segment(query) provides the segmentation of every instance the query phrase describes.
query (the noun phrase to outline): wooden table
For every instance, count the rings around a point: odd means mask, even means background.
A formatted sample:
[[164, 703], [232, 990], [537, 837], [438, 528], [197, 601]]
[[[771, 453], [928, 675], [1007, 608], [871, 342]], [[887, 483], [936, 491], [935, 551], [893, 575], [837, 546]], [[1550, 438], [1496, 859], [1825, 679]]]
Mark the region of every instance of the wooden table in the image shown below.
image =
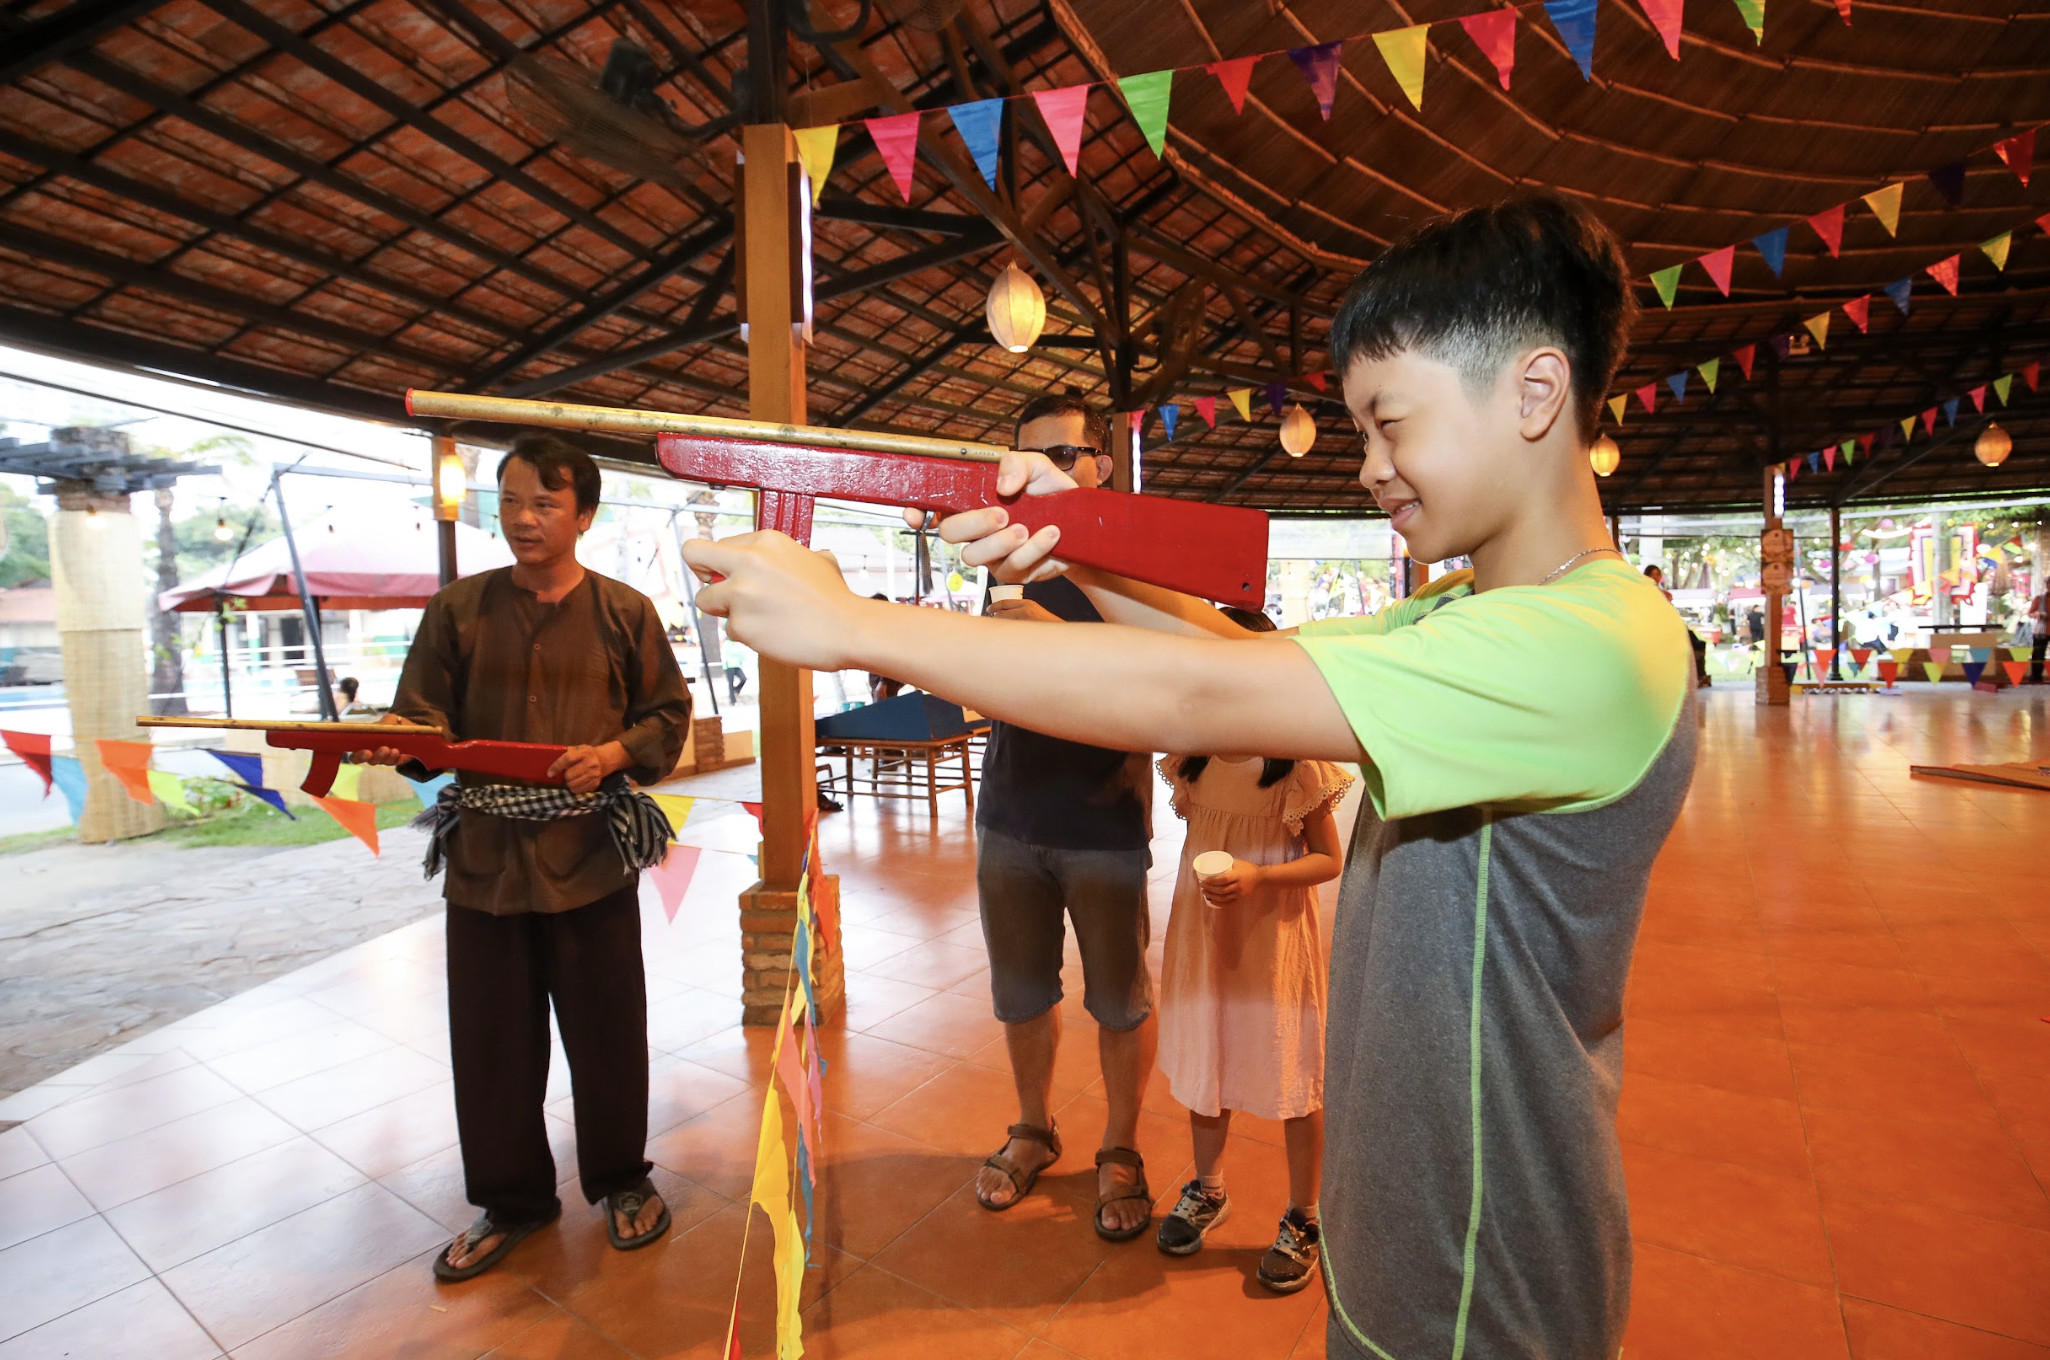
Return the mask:
[[[988, 733], [985, 727], [952, 736], [920, 740], [901, 738], [875, 739], [821, 738], [817, 741], [819, 786], [825, 793], [926, 800], [931, 818], [937, 819], [940, 794], [963, 791], [969, 815], [973, 814], [976, 771], [973, 757]], [[869, 762], [866, 772], [857, 770], [857, 759]]]

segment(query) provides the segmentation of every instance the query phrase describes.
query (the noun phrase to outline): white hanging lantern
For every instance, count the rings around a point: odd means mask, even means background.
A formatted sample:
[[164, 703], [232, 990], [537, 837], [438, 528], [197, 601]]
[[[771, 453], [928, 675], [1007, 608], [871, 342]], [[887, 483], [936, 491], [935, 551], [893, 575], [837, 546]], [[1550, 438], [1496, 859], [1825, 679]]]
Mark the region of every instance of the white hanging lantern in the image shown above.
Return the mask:
[[1280, 428], [1280, 444], [1291, 458], [1300, 458], [1313, 446], [1317, 433], [1314, 420], [1304, 408], [1298, 403], [1291, 405], [1282, 420]]
[[1043, 293], [1032, 277], [1012, 261], [991, 285], [986, 306], [986, 318], [994, 339], [1010, 353], [1023, 353], [1036, 342], [1045, 324], [1046, 305]]
[[2012, 437], [1996, 423], [1989, 421], [1975, 442], [1974, 453], [1980, 463], [1989, 468], [1998, 467], [2011, 453], [2013, 445]]
[[1614, 473], [1620, 465], [1620, 448], [1610, 435], [1603, 433], [1590, 449], [1590, 464], [1595, 473], [1601, 477], [1606, 477]]

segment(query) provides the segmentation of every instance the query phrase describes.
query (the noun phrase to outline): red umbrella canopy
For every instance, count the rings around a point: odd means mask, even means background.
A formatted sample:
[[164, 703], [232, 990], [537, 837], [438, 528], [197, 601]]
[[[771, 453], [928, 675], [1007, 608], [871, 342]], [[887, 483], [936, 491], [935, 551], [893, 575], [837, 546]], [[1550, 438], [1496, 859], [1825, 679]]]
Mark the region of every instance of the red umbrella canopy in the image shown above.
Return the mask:
[[[295, 535], [308, 589], [323, 609], [393, 609], [422, 607], [440, 586], [437, 534], [422, 521], [389, 526], [348, 528], [319, 524]], [[165, 611], [202, 612], [213, 610], [217, 596], [226, 595], [243, 602], [237, 607], [253, 610], [297, 610], [301, 608], [287, 543], [281, 535], [250, 549], [238, 558], [159, 595], [159, 607]], [[465, 576], [513, 564], [513, 557], [504, 541], [466, 524], [456, 524], [458, 572]]]

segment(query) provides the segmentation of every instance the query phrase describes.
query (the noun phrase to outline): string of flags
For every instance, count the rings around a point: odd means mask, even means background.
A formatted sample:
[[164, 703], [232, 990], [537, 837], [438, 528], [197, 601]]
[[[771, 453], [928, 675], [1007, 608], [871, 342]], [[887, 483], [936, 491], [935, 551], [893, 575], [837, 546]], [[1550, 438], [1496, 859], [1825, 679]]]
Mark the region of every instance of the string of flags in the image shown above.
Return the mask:
[[[1919, 664], [1924, 680], [1937, 684], [1955, 667], [1966, 683], [1975, 687], [1992, 683], [1985, 678], [1989, 668], [1996, 668], [2013, 685], [2020, 685], [2032, 664], [2030, 647], [1965, 647], [1933, 645], [1922, 649], [1908, 648], [1880, 649], [1865, 647], [1842, 648], [1815, 646], [1808, 655], [1811, 676], [1819, 680], [1837, 663], [1854, 680], [1872, 678], [1891, 689], [1904, 675], [1914, 680], [1913, 668]], [[1780, 661], [1790, 683], [1803, 665], [1802, 656]], [[1913, 657], [1920, 650], [1926, 659], [1916, 664]]]
[[1843, 440], [1777, 465], [1791, 484], [1805, 467], [1808, 472], [1834, 471], [1839, 460], [1849, 467], [1858, 457], [1867, 457], [1896, 443], [1910, 443], [1917, 423], [1925, 436], [1933, 434], [1939, 413], [1948, 426], [1955, 426], [1964, 402], [1969, 399], [1976, 414], [1985, 414], [1989, 395], [2005, 408], [2014, 397], [2014, 383], [2018, 377], [2031, 393], [2039, 391], [2043, 361], [2032, 361], [1954, 397], [1865, 434]]
[[[1333, 117], [1344, 48], [1370, 39], [1404, 98], [1421, 112], [1432, 28], [1456, 25], [1487, 60], [1505, 92], [1512, 87], [1518, 22], [1540, 9], [1586, 80], [1592, 80], [1598, 12], [1597, 0], [1528, 0], [1451, 20], [1362, 33], [1330, 41], [1007, 96], [999, 96], [860, 120], [905, 202], [911, 199], [917, 148], [924, 115], [944, 113], [989, 188], [996, 189], [1003, 116], [1007, 103], [1029, 101], [1047, 130], [1070, 175], [1077, 173], [1089, 97], [1098, 84], [1113, 87], [1156, 158], [1164, 155], [1175, 76], [1200, 71], [1215, 79], [1236, 113], [1242, 114], [1255, 67], [1265, 59], [1285, 56], [1308, 85], [1324, 122]], [[811, 182], [815, 207], [835, 163], [843, 123], [796, 130], [799, 155]], [[1636, 0], [1674, 60], [1681, 58], [1682, 0]], [[1756, 42], [1762, 45], [1767, 0], [1731, 0]], [[1851, 24], [1852, 0], [1834, 0], [1844, 23]]]

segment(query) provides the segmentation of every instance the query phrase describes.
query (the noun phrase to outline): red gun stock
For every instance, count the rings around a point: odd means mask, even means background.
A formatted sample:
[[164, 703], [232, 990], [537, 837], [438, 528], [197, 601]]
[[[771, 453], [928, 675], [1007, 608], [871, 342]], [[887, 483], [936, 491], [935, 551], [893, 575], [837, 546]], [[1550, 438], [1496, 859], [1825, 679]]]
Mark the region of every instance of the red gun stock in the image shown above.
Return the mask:
[[445, 729], [411, 725], [137, 717], [138, 726], [254, 730], [265, 731], [267, 744], [278, 749], [306, 750], [312, 753], [309, 771], [300, 788], [312, 797], [325, 797], [330, 791], [342, 760], [353, 751], [384, 747], [397, 750], [437, 774], [454, 769], [545, 784], [561, 784], [563, 780], [548, 773], [567, 746], [480, 739], [455, 741]]
[[1258, 510], [1095, 489], [1079, 489], [1038, 496], [999, 497], [995, 463], [795, 445], [738, 438], [662, 433], [656, 443], [663, 468], [681, 479], [758, 490], [756, 528], [778, 530], [801, 542], [809, 542], [814, 499], [823, 498], [914, 508], [948, 514], [1003, 504], [1014, 522], [1035, 531], [1051, 523], [1061, 528], [1056, 553], [1061, 559], [1212, 600], [1260, 610], [1266, 594], [1267, 516]]

